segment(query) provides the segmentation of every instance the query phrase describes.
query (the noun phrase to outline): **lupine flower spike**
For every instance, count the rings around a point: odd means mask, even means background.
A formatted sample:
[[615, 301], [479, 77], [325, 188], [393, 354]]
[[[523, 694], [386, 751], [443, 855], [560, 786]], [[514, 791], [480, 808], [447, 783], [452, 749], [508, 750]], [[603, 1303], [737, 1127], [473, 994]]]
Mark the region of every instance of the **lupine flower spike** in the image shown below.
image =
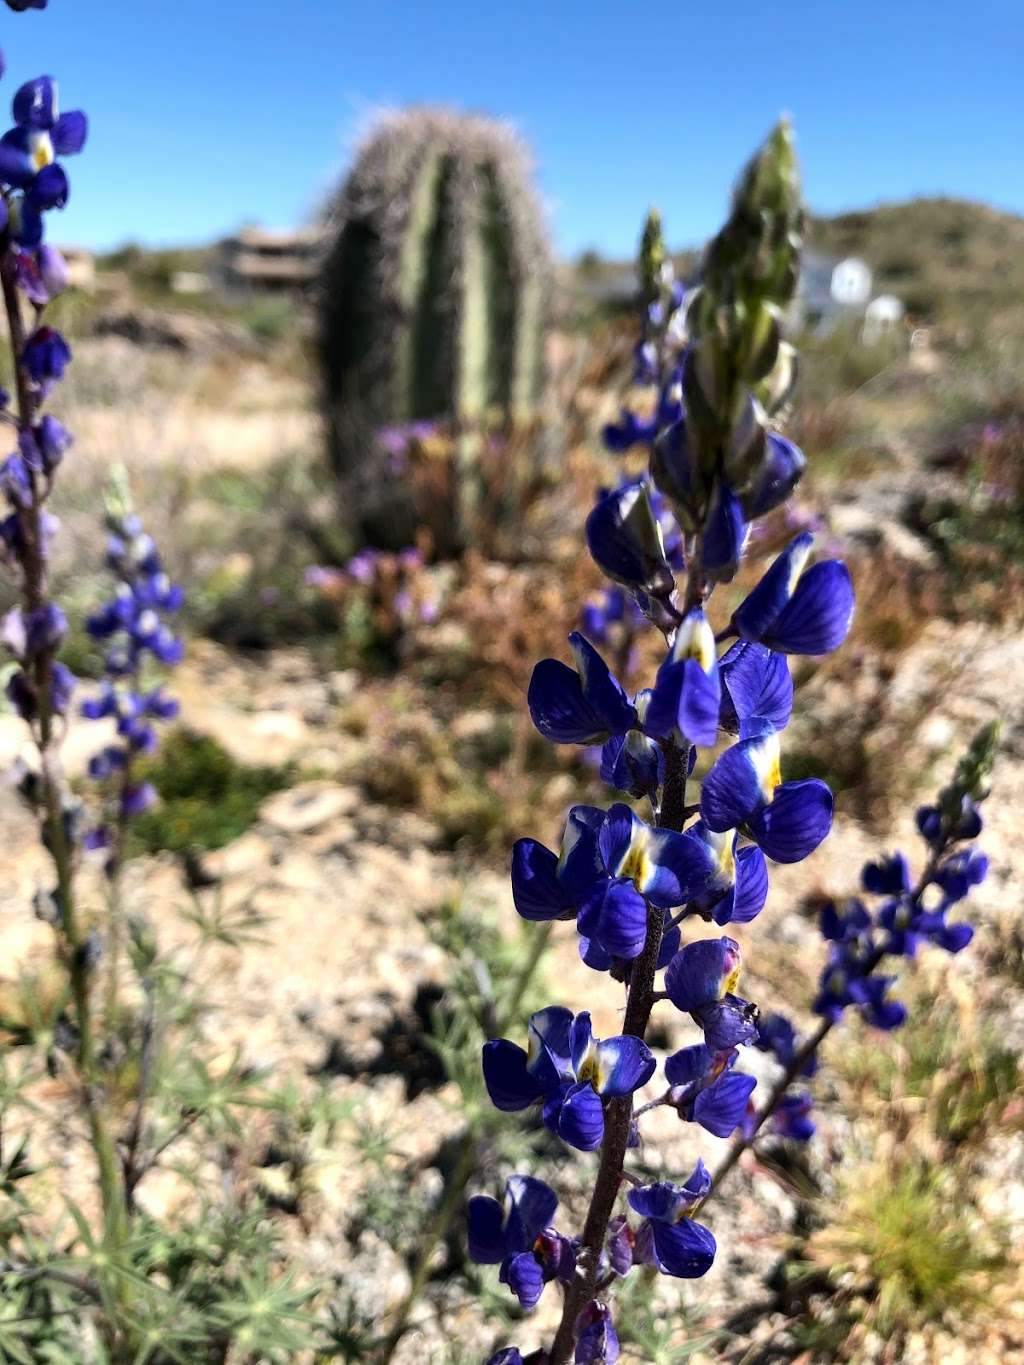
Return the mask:
[[[760, 1042], [757, 1005], [738, 994], [741, 951], [732, 929], [755, 920], [767, 901], [770, 862], [796, 862], [814, 853], [831, 829], [833, 802], [828, 786], [817, 780], [785, 780], [780, 738], [794, 705], [788, 655], [829, 653], [843, 643], [854, 610], [850, 575], [837, 560], [814, 560], [811, 536], [797, 536], [725, 619], [714, 607], [713, 590], [738, 574], [754, 522], [783, 503], [803, 473], [805, 456], [777, 429], [794, 381], [793, 350], [781, 337], [780, 318], [795, 289], [802, 214], [790, 133], [784, 124], [776, 130], [740, 179], [730, 220], [706, 251], [699, 277], [689, 288], [673, 277], [655, 214], [645, 228], [639, 266], [643, 311], [633, 379], [650, 394], [643, 412], [625, 411], [603, 434], [612, 453], [647, 451], [648, 473], [627, 474], [601, 491], [584, 527], [589, 553], [614, 585], [584, 606], [580, 629], [569, 637], [571, 656], [540, 661], [529, 686], [528, 707], [539, 733], [558, 745], [601, 746], [601, 779], [633, 801], [571, 807], [556, 848], [532, 836], [518, 840], [512, 852], [512, 899], [523, 920], [574, 923], [582, 961], [627, 988], [622, 1032], [603, 1041], [594, 1037], [589, 1016], [555, 1003], [533, 1015], [526, 1027], [528, 1044], [493, 1038], [483, 1049], [483, 1072], [491, 1101], [506, 1112], [537, 1106], [543, 1123], [573, 1148], [600, 1153], [586, 1233], [569, 1241], [549, 1228], [555, 1197], [548, 1191], [526, 1233], [489, 1197], [470, 1201], [471, 1255], [493, 1264], [527, 1307], [550, 1279], [565, 1285], [561, 1323], [550, 1346], [534, 1357], [551, 1365], [616, 1360], [620, 1349], [607, 1291], [636, 1264], [682, 1279], [703, 1276], [714, 1262], [716, 1239], [694, 1216], [713, 1186], [703, 1162], [682, 1182], [672, 1171], [644, 1184], [623, 1173], [627, 1154], [642, 1141], [641, 1117], [655, 1105], [671, 1106], [683, 1120], [723, 1138], [747, 1125], [756, 1080], [739, 1068], [740, 1048]], [[634, 1097], [655, 1078], [658, 1063], [643, 1039], [651, 1009], [667, 1000], [696, 1037], [666, 1060], [661, 1094], [634, 1110]], [[665, 639], [655, 676], [634, 693], [626, 689], [633, 653], [615, 647], [628, 620], [627, 642], [642, 622]], [[812, 1121], [795, 1103], [779, 1121], [800, 1134]], [[729, 926], [728, 936], [692, 936], [686, 920]], [[705, 768], [724, 737], [727, 742], [699, 787], [692, 777], [702, 749]], [[507, 1346], [491, 1359], [509, 1365], [525, 1358]], [[530, 1176], [508, 1186], [514, 1204]]]
[[[795, 1086], [814, 1077], [818, 1069], [818, 1051], [828, 1034], [853, 1010], [870, 1026], [887, 1033], [907, 1022], [908, 1009], [892, 992], [898, 978], [895, 970], [883, 970], [894, 959], [913, 959], [929, 945], [957, 955], [973, 940], [973, 925], [955, 916], [972, 889], [986, 879], [988, 859], [973, 843], [983, 829], [980, 806], [988, 794], [988, 784], [997, 749], [998, 728], [987, 724], [975, 737], [949, 785], [934, 804], [920, 807], [915, 822], [926, 849], [920, 873], [915, 877], [909, 859], [900, 851], [883, 854], [862, 868], [860, 894], [841, 900], [829, 898], [817, 903], [818, 923], [828, 953], [812, 1008], [821, 1021], [816, 1031], [802, 1040], [788, 1017], [776, 1012], [759, 1019], [756, 1046], [774, 1056], [781, 1073], [759, 1109], [749, 1103], [733, 1147], [716, 1172], [716, 1186], [763, 1129], [788, 1141], [807, 1143], [817, 1131], [812, 1094]], [[683, 1103], [692, 1106], [692, 1117], [703, 1122], [689, 1086], [683, 1090]]]
[[158, 746], [157, 726], [178, 716], [178, 702], [165, 691], [162, 674], [181, 660], [184, 647], [165, 619], [180, 609], [184, 594], [165, 574], [155, 544], [132, 511], [124, 471], [113, 477], [107, 496], [107, 566], [115, 580], [113, 595], [87, 619], [87, 632], [103, 649], [105, 679], [99, 693], [82, 702], [81, 713], [87, 720], [113, 720], [117, 737], [91, 757], [88, 775], [99, 784], [104, 800], [103, 819], [86, 834], [86, 847], [103, 851], [107, 874], [113, 877], [120, 868], [126, 824], [154, 804], [157, 794], [151, 785], [138, 777], [138, 760], [152, 754]]

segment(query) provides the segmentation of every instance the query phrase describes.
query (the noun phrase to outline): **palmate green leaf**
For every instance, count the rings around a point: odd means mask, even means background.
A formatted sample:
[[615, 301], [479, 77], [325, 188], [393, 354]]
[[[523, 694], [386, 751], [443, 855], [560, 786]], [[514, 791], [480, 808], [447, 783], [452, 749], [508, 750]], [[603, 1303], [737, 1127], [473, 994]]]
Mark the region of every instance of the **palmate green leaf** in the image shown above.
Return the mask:
[[213, 897], [201, 898], [193, 891], [188, 908], [181, 910], [183, 918], [195, 928], [203, 946], [216, 945], [238, 948], [253, 946], [265, 946], [268, 941], [265, 931], [269, 920], [266, 914], [244, 902], [230, 906], [225, 903], [222, 891], [218, 890]]
[[31, 1053], [21, 1053], [16, 1061], [9, 1052], [5, 1051], [0, 1054], [0, 1117], [12, 1110], [19, 1110], [32, 1114], [43, 1113], [38, 1103], [26, 1092], [43, 1076], [44, 1067], [40, 1057]]
[[265, 1265], [239, 1276], [236, 1296], [210, 1306], [209, 1321], [220, 1326], [243, 1356], [262, 1354], [273, 1360], [282, 1359], [281, 1352], [295, 1352], [310, 1348], [316, 1339], [316, 1322], [306, 1309], [317, 1290], [297, 1288], [290, 1272], [273, 1279], [271, 1267]]
[[132, 1365], [147, 1365], [158, 1349], [162, 1358], [166, 1357], [180, 1365], [196, 1365], [197, 1355], [195, 1348], [210, 1344], [210, 1333], [200, 1314], [184, 1297], [170, 1294], [165, 1296], [149, 1315], [141, 1315], [135, 1323], [138, 1345]]
[[659, 1301], [654, 1295], [651, 1275], [644, 1271], [634, 1271], [632, 1275], [619, 1283], [615, 1296], [614, 1313], [622, 1350], [621, 1360], [651, 1365], [683, 1365], [695, 1355], [713, 1350], [722, 1340], [723, 1332], [700, 1330], [704, 1312], [681, 1302]]

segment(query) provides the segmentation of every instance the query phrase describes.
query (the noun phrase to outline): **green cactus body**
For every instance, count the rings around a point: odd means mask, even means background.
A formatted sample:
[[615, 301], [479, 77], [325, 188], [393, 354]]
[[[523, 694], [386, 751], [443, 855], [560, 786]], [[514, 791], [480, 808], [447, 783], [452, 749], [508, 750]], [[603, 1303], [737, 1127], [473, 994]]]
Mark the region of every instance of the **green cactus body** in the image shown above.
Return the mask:
[[[535, 416], [542, 397], [550, 256], [539, 207], [529, 182], [527, 158], [517, 139], [501, 123], [422, 108], [383, 117], [366, 142], [331, 212], [336, 234], [323, 268], [319, 336], [331, 462], [359, 516], [386, 503], [389, 540], [407, 533], [410, 509], [401, 510], [401, 490], [382, 472], [384, 456], [375, 435], [382, 427], [436, 419], [456, 438], [459, 483], [471, 477], [484, 425], [524, 422]], [[472, 502], [472, 489], [459, 492]]]

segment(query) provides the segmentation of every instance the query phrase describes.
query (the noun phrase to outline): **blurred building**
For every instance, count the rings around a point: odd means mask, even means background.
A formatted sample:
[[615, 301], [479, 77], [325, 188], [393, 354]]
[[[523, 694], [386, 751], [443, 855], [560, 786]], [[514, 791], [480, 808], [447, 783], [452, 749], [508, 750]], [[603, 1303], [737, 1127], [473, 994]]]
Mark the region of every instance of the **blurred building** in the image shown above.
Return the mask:
[[790, 312], [791, 325], [805, 327], [824, 336], [844, 324], [857, 327], [865, 344], [873, 344], [899, 327], [905, 311], [900, 300], [891, 294], [873, 296], [873, 275], [869, 265], [858, 257], [833, 258], [811, 249], [803, 253], [797, 294]]
[[189, 270], [177, 270], [171, 275], [170, 282], [171, 289], [174, 293], [188, 295], [200, 295], [208, 292], [211, 286], [211, 281], [209, 275], [203, 271]]
[[327, 242], [327, 231], [320, 227], [277, 230], [248, 226], [221, 244], [221, 278], [226, 288], [238, 292], [302, 293], [310, 288], [318, 274], [322, 252]]

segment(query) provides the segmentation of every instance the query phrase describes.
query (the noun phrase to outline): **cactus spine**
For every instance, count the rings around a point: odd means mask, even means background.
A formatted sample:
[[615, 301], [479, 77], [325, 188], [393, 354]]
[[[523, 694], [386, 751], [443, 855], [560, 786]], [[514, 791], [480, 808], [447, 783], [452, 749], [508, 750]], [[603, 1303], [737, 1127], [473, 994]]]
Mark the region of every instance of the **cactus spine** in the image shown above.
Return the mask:
[[331, 463], [361, 506], [396, 492], [381, 488], [383, 456], [374, 436], [380, 428], [423, 420], [440, 420], [461, 440], [460, 463], [473, 462], [463, 437], [486, 421], [518, 422], [535, 414], [543, 386], [543, 349], [551, 258], [524, 148], [509, 128], [490, 120], [433, 109], [413, 109], [382, 116], [364, 143], [330, 213], [335, 240], [323, 268], [319, 336]]

